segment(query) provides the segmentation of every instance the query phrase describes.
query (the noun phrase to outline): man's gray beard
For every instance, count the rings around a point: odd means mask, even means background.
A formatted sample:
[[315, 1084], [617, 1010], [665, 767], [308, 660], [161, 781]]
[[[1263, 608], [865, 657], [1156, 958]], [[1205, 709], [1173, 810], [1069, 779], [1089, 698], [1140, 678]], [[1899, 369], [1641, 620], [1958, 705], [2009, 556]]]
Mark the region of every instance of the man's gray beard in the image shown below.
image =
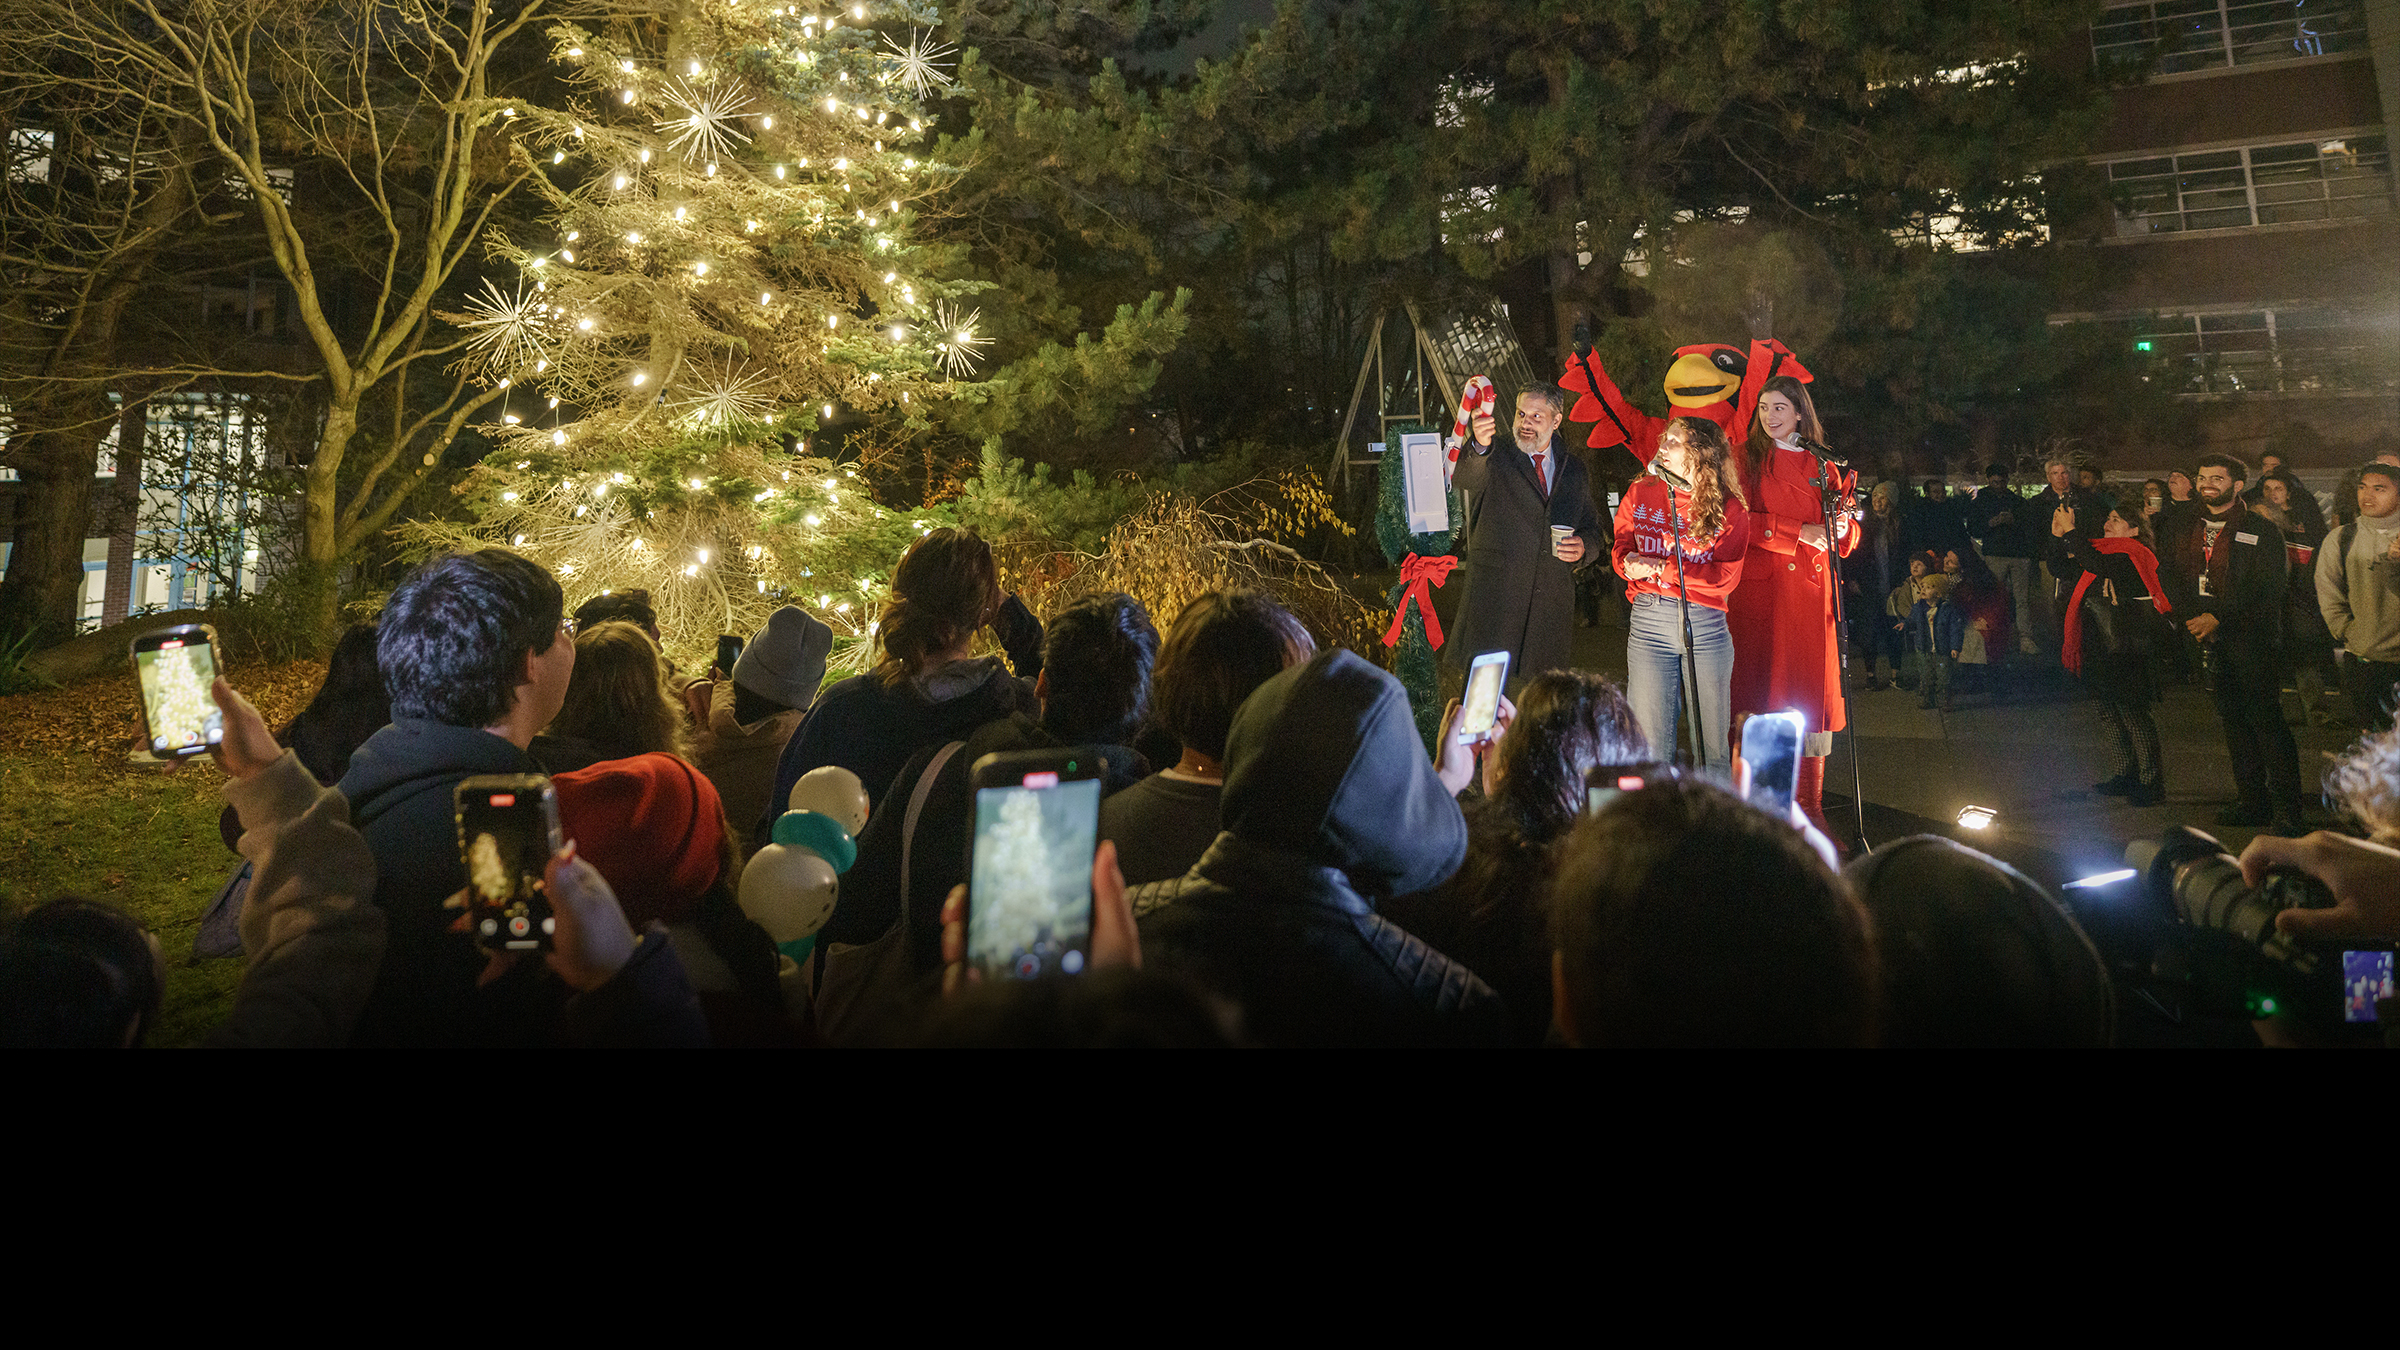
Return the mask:
[[1522, 436], [1518, 436], [1515, 443], [1521, 452], [1531, 455], [1546, 450], [1549, 437], [1537, 437], [1530, 445]]

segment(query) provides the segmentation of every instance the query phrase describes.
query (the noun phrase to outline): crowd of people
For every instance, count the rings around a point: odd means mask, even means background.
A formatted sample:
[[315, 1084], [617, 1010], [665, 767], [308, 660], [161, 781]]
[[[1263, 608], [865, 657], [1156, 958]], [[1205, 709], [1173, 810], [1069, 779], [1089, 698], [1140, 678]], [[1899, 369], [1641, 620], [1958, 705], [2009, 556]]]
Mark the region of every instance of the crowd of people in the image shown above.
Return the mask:
[[2375, 732], [2390, 728], [2400, 677], [2400, 451], [2345, 473], [2325, 506], [2275, 454], [2259, 466], [2219, 453], [2123, 492], [2112, 491], [2096, 468], [2061, 454], [2044, 463], [2045, 489], [2029, 498], [2013, 486], [2007, 464], [1989, 465], [1984, 488], [1960, 501], [1935, 479], [1918, 494], [1887, 480], [1870, 493], [1861, 544], [1846, 576], [1861, 689], [1914, 688], [1925, 707], [1949, 708], [1966, 685], [1998, 702], [2022, 686], [2024, 673], [2062, 668], [2085, 684], [2115, 770], [2094, 789], [2148, 806], [2164, 800], [2166, 781], [2152, 709], [2169, 681], [2204, 683], [2224, 729], [2236, 798], [2217, 823], [2297, 835], [2308, 823], [2292, 721]]
[[[678, 670], [642, 592], [606, 591], [569, 612], [559, 581], [536, 562], [498, 548], [431, 559], [397, 586], [377, 620], [343, 636], [316, 700], [279, 732], [221, 678], [227, 838], [245, 867], [219, 903], [246, 972], [215, 1046], [2106, 1046], [2118, 1012], [2111, 972], [2065, 905], [2005, 864], [1944, 839], [1898, 840], [1847, 866], [1798, 804], [1779, 816], [1754, 804], [1719, 701], [1701, 708], [1707, 772], [1661, 773], [1595, 809], [1585, 790], [1594, 769], [1672, 759], [1674, 675], [1658, 660], [1622, 688], [1588, 671], [1533, 670], [1482, 736], [1457, 736], [1455, 703], [1430, 754], [1399, 681], [1355, 652], [1323, 648], [1275, 598], [1246, 590], [1200, 595], [1164, 626], [1126, 594], [1086, 595], [1040, 618], [1001, 586], [991, 547], [972, 531], [938, 529], [898, 558], [872, 671], [825, 685], [832, 632], [796, 606], [779, 609], [724, 668]], [[2043, 495], [2018, 497], [2002, 473], [1964, 506], [1874, 491], [1850, 563], [1857, 620], [1860, 645], [1933, 700], [2056, 617], [2060, 661], [2091, 685], [2121, 767], [2102, 789], [2154, 801], [2163, 784], [2149, 706], [2178, 632], [2204, 650], [2250, 810], [2283, 824], [2298, 781], [2276, 700], [2299, 596], [2288, 552], [2327, 537], [2294, 482], [2246, 502], [2247, 466], [2215, 455], [2147, 498], [2116, 501], [2056, 463]], [[1102, 785], [1089, 964], [1078, 974], [986, 980], [964, 959], [975, 762], [991, 753], [1088, 752]], [[139, 1045], [158, 1014], [165, 964], [155, 938], [111, 907], [64, 897], [20, 917], [0, 940], [0, 1040], [16, 1045]], [[2354, 704], [2382, 720], [2342, 772], [2362, 817], [2400, 821], [2400, 741], [2384, 705], [2400, 667], [2400, 468], [2370, 464], [2307, 578]], [[565, 840], [542, 873], [556, 928], [545, 951], [493, 953], [469, 931], [453, 789], [492, 773], [546, 778]], [[828, 767], [852, 773], [869, 800], [830, 918], [805, 942], [777, 942], [740, 904], [743, 862], [771, 838], [797, 783]], [[2328, 883], [2339, 905], [2285, 918], [2310, 936], [2400, 932], [2400, 823], [2378, 840], [2260, 838], [2243, 866], [2298, 865]], [[1676, 420], [1658, 453], [1693, 492], [1636, 499], [1736, 541], [1745, 504], [1718, 427]], [[1619, 536], [1618, 563], [1637, 587], [1656, 578], [1655, 551]], [[1702, 557], [1685, 577], [1695, 608], [1722, 610]]]

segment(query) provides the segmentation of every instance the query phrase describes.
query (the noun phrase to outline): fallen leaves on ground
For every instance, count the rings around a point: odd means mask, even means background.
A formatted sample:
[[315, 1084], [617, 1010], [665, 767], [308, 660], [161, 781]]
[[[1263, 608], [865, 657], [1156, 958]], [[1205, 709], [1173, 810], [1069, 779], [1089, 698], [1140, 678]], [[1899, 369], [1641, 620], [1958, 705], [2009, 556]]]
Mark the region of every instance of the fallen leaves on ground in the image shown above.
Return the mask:
[[[159, 772], [160, 766], [129, 762], [126, 757], [143, 732], [137, 679], [130, 668], [114, 674], [0, 698], [0, 716], [9, 728], [9, 748], [88, 754], [101, 772]], [[270, 728], [279, 730], [311, 700], [326, 674], [324, 662], [300, 661], [228, 671], [236, 687], [257, 706]]]

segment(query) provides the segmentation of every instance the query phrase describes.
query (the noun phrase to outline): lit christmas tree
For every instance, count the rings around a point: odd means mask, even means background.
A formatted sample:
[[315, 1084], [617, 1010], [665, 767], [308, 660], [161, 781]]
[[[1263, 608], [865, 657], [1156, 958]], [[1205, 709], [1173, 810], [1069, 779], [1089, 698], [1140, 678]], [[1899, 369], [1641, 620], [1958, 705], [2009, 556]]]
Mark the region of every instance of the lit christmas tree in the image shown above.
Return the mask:
[[431, 523], [410, 527], [419, 540], [447, 547], [503, 542], [552, 567], [574, 601], [603, 589], [648, 588], [672, 650], [696, 656], [718, 631], [749, 633], [776, 603], [799, 602], [854, 639], [869, 640], [888, 571], [910, 537], [950, 521], [945, 513], [880, 508], [851, 471], [808, 453], [808, 441], [839, 414], [903, 429], [923, 428], [928, 406], [978, 370], [982, 340], [954, 251], [917, 236], [915, 204], [938, 189], [946, 173], [923, 159], [925, 106], [948, 82], [930, 11], [903, 3], [825, 8], [723, 0], [586, 30], [563, 22], [549, 33], [573, 94], [557, 110], [511, 102], [495, 114], [524, 124], [514, 150], [549, 203], [546, 239], [495, 238], [494, 254], [519, 269], [515, 282], [490, 281], [453, 321], [464, 331], [475, 378], [507, 386], [503, 441], [462, 488], [480, 521], [468, 531]]

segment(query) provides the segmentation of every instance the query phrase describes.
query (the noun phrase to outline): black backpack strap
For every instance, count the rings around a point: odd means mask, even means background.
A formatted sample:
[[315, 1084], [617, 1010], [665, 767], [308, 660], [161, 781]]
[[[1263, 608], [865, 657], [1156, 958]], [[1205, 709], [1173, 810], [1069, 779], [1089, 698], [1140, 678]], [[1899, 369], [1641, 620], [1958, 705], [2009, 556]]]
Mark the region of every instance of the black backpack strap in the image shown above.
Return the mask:
[[948, 743], [933, 757], [915, 785], [904, 818], [900, 881], [900, 922], [902, 929], [907, 929], [911, 908], [911, 868], [914, 835], [923, 809], [935, 783], [943, 769], [964, 744], [963, 740]]

